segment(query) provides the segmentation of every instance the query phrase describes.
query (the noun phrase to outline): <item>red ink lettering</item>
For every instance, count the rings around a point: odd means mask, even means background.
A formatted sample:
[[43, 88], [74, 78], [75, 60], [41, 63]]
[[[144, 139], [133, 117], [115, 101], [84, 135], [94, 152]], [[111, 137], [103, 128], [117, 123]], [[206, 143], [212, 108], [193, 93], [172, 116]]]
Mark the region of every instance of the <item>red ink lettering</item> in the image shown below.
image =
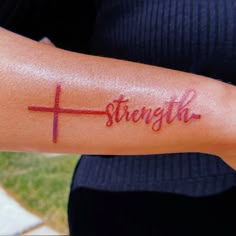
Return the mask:
[[161, 109], [159, 106], [154, 112], [154, 116], [157, 117], [158, 117], [154, 123], [153, 122], [152, 129], [154, 131], [158, 131], [162, 128], [162, 124], [164, 116], [163, 114], [164, 110], [165, 109]]
[[196, 91], [192, 89], [193, 90], [186, 90], [178, 102], [177, 96], [173, 96], [163, 107], [156, 107], [155, 109], [143, 107], [140, 109], [129, 110], [129, 99], [124, 98], [124, 95], [120, 95], [118, 99], [113, 100], [113, 102], [107, 104], [104, 110], [79, 109], [63, 108], [60, 107], [61, 83], [57, 83], [53, 107], [33, 106], [29, 106], [27, 110], [34, 111], [45, 112], [49, 112], [53, 113], [52, 132], [52, 139], [53, 143], [57, 143], [58, 137], [58, 126], [59, 114], [64, 113], [64, 114], [87, 115], [101, 115], [107, 117], [106, 126], [111, 127], [115, 123], [119, 123], [123, 121], [137, 123], [143, 120], [146, 125], [150, 124], [153, 131], [157, 132], [161, 130], [163, 123], [170, 124], [176, 121], [181, 121], [187, 123], [192, 120], [196, 120], [201, 118], [200, 114], [191, 113], [189, 106], [193, 101], [196, 97]]
[[141, 111], [141, 114], [140, 119], [146, 120], [145, 121], [145, 123], [148, 124], [150, 123], [153, 117], [152, 110], [153, 109], [148, 109], [145, 107], [143, 107]]

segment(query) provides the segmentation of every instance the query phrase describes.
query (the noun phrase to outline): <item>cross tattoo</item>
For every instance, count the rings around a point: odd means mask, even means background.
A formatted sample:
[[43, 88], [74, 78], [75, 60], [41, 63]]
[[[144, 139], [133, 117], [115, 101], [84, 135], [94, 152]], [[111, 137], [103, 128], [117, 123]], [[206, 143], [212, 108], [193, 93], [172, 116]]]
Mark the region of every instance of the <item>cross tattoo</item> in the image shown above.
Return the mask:
[[32, 111], [43, 112], [50, 112], [53, 114], [52, 131], [52, 142], [57, 144], [58, 136], [58, 122], [60, 113], [68, 114], [85, 115], [102, 115], [107, 117], [106, 126], [111, 127], [114, 123], [127, 122], [131, 122], [136, 123], [140, 121], [144, 122], [147, 126], [150, 124], [152, 131], [157, 132], [161, 130], [163, 126], [163, 123], [170, 124], [174, 122], [180, 122], [187, 123], [193, 120], [197, 120], [201, 119], [201, 114], [199, 114], [192, 112], [189, 106], [194, 100], [197, 95], [196, 91], [193, 89], [186, 90], [180, 97], [174, 96], [162, 106], [158, 105], [159, 106], [149, 108], [145, 106], [138, 108], [133, 109], [129, 107], [129, 99], [125, 98], [125, 96], [121, 94], [118, 98], [107, 104], [104, 110], [83, 109], [63, 108], [60, 107], [61, 83], [56, 83], [56, 90], [54, 100], [54, 107], [38, 106], [28, 106], [28, 110]]
[[61, 89], [61, 83], [57, 83], [56, 88], [55, 96], [54, 101], [54, 105], [53, 107], [35, 106], [28, 106], [28, 110], [32, 111], [45, 112], [52, 112], [53, 114], [52, 134], [52, 139], [53, 143], [57, 143], [58, 137], [58, 124], [59, 114], [61, 113], [72, 114], [83, 115], [81, 114], [88, 115], [107, 115], [107, 113], [108, 112], [99, 110], [79, 109], [61, 108], [59, 105], [60, 101]]

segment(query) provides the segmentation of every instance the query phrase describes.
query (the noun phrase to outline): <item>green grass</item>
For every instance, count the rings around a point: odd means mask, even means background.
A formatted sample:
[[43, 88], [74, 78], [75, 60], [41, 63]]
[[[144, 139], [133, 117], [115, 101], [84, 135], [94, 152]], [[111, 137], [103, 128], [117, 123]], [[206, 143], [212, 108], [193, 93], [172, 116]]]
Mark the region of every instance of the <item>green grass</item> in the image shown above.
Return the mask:
[[68, 234], [67, 221], [67, 203], [71, 179], [75, 165], [80, 156], [76, 155], [71, 155], [55, 156], [49, 157], [43, 154], [23, 153], [16, 153], [0, 152], [0, 184], [23, 206], [30, 211], [43, 219], [46, 224], [62, 233]]

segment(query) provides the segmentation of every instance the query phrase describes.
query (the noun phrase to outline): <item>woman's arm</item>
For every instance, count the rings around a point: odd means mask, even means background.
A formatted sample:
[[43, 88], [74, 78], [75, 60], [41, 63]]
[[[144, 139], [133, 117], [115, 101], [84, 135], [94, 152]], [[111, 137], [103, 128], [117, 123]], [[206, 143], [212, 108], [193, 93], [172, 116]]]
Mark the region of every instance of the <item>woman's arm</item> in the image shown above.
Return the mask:
[[235, 143], [236, 132], [234, 112], [234, 101], [235, 87], [206, 77], [136, 63], [69, 52], [35, 42], [2, 29], [0, 29], [0, 80], [0, 146], [1, 150], [21, 151], [112, 154], [137, 154], [183, 152], [204, 152], [216, 154], [222, 151], [225, 146], [231, 148]]

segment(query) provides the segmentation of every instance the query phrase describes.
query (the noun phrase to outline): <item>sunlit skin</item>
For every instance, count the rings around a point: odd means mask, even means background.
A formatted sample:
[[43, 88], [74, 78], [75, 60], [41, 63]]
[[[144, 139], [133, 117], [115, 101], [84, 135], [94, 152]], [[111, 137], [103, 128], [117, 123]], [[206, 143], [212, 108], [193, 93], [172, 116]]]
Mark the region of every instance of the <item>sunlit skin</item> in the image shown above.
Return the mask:
[[77, 115], [95, 115], [106, 116], [107, 118], [106, 126], [111, 127], [114, 123], [114, 122], [118, 123], [122, 121], [130, 122], [129, 121], [136, 123], [142, 120], [147, 124], [151, 124], [152, 130], [156, 132], [161, 130], [164, 121], [168, 124], [170, 124], [176, 120], [182, 122], [187, 123], [192, 120], [201, 118], [200, 114], [191, 113], [188, 107], [194, 99], [196, 95], [195, 90], [189, 90], [184, 93], [179, 101], [177, 101], [176, 97], [172, 97], [169, 101], [165, 102], [165, 107], [150, 108], [146, 108], [145, 106], [140, 109], [136, 109], [133, 111], [129, 111], [129, 107], [128, 104], [129, 100], [125, 99], [123, 95], [120, 95], [119, 99], [115, 100], [114, 99], [112, 103], [108, 103], [105, 110], [83, 109], [61, 108], [60, 105], [61, 84], [57, 82], [54, 103], [54, 107], [30, 106], [28, 108], [30, 111], [53, 112], [52, 135], [52, 141], [57, 144], [58, 136], [58, 117], [60, 113], [72, 114]]
[[235, 151], [236, 147], [236, 92], [234, 86], [202, 76], [158, 67], [125, 61], [87, 55], [66, 51], [27, 39], [16, 34], [0, 29], [0, 70], [1, 83], [0, 88], [0, 150], [17, 151], [92, 154], [149, 154], [187, 152], [202, 152], [217, 155], [236, 169]]

